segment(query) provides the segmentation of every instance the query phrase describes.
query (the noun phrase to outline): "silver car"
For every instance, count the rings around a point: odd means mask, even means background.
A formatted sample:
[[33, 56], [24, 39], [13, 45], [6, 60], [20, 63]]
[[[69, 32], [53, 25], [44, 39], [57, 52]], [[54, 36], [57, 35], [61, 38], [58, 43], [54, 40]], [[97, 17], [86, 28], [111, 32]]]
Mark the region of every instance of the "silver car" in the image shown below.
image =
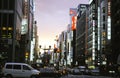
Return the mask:
[[40, 75], [40, 71], [37, 70], [33, 68], [29, 65], [24, 63], [6, 63], [4, 66], [3, 70], [2, 71], [5, 77], [9, 78], [18, 77], [32, 78], [36, 78]]

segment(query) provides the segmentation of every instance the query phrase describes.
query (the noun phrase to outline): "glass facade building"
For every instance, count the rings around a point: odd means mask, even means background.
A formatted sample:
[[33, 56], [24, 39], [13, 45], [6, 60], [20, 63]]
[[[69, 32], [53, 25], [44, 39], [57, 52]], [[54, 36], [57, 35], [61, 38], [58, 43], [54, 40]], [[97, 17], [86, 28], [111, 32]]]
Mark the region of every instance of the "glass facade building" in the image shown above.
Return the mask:
[[5, 61], [16, 61], [20, 59], [16, 57], [19, 57], [16, 55], [19, 55], [19, 51], [15, 51], [20, 49], [18, 48], [20, 47], [19, 45], [20, 35], [21, 29], [22, 13], [23, 13], [22, 10], [23, 1], [21, 0], [0, 0], [0, 55], [4, 57], [4, 58], [8, 60]]

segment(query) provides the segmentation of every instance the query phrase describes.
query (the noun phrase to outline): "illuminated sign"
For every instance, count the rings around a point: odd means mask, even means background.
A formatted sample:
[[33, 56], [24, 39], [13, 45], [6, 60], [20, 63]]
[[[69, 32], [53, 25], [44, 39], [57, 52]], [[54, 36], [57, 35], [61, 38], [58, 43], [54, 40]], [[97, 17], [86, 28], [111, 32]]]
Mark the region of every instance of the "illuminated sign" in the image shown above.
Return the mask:
[[72, 24], [71, 29], [74, 30], [76, 30], [76, 26], [77, 16], [76, 18], [77, 14], [77, 9], [75, 8], [70, 8], [70, 14], [71, 18], [72, 22], [71, 20]]
[[28, 2], [26, 0], [24, 3], [24, 18], [28, 18]]
[[108, 16], [112, 15], [111, 14], [111, 9], [110, 11], [111, 7], [111, 3], [110, 0], [108, 2]]
[[107, 38], [110, 39], [111, 39], [111, 0], [108, 0], [108, 13], [107, 26]]
[[70, 14], [71, 16], [75, 16], [77, 13], [77, 9], [75, 8], [70, 8]]
[[7, 30], [7, 27], [2, 27], [2, 30]]
[[13, 30], [12, 32], [13, 28], [11, 27], [2, 27], [2, 38], [12, 38], [12, 34]]
[[27, 19], [23, 19], [22, 22], [21, 30], [21, 34], [26, 34], [28, 32], [28, 28]]
[[72, 30], [76, 30], [76, 25], [77, 17], [76, 16], [72, 16]]
[[8, 27], [8, 30], [13, 30], [12, 27]]

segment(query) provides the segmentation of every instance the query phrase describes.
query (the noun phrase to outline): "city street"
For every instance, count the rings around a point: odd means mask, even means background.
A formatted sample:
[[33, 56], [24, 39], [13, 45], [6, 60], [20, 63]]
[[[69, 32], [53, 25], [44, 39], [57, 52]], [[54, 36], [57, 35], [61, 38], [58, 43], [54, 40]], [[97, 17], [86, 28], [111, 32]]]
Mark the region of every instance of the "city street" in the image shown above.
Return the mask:
[[111, 77], [101, 76], [95, 76], [83, 75], [67, 75], [69, 76], [60, 77], [63, 78], [113, 78], [115, 77]]
[[[68, 74], [70, 75], [66, 75], [59, 78], [119, 78], [117, 77], [113, 77], [101, 76], [96, 76], [84, 75], [76, 75]], [[39, 77], [42, 78], [55, 78], [53, 77]], [[3, 77], [1, 78], [5, 78], [7, 77]]]
[[120, 7], [120, 0], [11, 0], [0, 0], [0, 78], [120, 78]]
[[[95, 76], [83, 75], [70, 75], [66, 76], [59, 77], [61, 78], [115, 78], [117, 77], [112, 77], [100, 76]], [[42, 78], [55, 78], [53, 77], [39, 77]], [[7, 77], [3, 77], [1, 78], [5, 78]]]

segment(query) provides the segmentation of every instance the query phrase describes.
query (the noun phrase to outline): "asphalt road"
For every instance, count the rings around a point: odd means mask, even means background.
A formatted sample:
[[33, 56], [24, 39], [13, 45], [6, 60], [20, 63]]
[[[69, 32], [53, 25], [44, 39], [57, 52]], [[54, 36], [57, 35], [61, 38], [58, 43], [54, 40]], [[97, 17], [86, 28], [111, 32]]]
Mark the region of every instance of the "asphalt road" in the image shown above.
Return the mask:
[[[115, 77], [107, 77], [107, 76], [90, 76], [90, 75], [68, 75], [68, 76], [64, 76], [60, 78], [115, 78]], [[117, 78], [117, 77], [116, 78]]]

